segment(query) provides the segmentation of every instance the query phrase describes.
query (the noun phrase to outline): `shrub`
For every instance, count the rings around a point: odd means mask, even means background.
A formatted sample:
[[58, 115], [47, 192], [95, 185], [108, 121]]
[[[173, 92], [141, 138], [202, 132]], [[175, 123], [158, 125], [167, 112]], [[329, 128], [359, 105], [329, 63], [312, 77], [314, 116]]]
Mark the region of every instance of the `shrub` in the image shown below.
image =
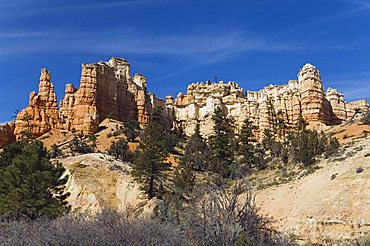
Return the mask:
[[122, 138], [117, 142], [113, 142], [109, 149], [107, 150], [108, 154], [113, 156], [117, 159], [125, 162], [126, 161], [131, 161], [132, 159], [132, 154], [129, 150], [129, 148], [127, 142], [124, 138]]
[[327, 158], [334, 155], [334, 154], [338, 153], [339, 147], [340, 145], [338, 139], [334, 137], [332, 137], [331, 139], [330, 137], [329, 143], [326, 150], [325, 155], [326, 159]]
[[366, 125], [370, 125], [370, 109], [361, 120], [362, 123]]
[[142, 219], [130, 220], [126, 214], [121, 214], [112, 210], [106, 210], [91, 218], [91, 214], [72, 214], [57, 220], [52, 220], [42, 219], [34, 221], [10, 221], [2, 223], [2, 227], [0, 231], [0, 239], [1, 245], [31, 245], [35, 246], [50, 245], [134, 245], [191, 245], [186, 241], [189, 241], [179, 227], [174, 226], [168, 223], [164, 223], [150, 219]]
[[[193, 240], [189, 245], [287, 245], [291, 245], [282, 239], [278, 233], [270, 229], [270, 220], [259, 215], [254, 201], [254, 197], [248, 185], [243, 182], [238, 182], [228, 190], [221, 186], [214, 185], [204, 186], [195, 190], [190, 196], [188, 202], [174, 208], [171, 203], [165, 201], [158, 211], [158, 218], [175, 224], [184, 230], [186, 237]], [[247, 242], [250, 244], [241, 244]]]
[[84, 142], [83, 143], [82, 136], [76, 136], [75, 134], [75, 136], [71, 141], [69, 144], [69, 147], [71, 151], [83, 154], [89, 153], [93, 153], [94, 151], [94, 147], [96, 146], [90, 146]]
[[51, 150], [49, 152], [50, 157], [52, 158], [56, 158], [62, 155], [63, 154], [62, 152], [56, 144], [54, 144], [51, 146]]

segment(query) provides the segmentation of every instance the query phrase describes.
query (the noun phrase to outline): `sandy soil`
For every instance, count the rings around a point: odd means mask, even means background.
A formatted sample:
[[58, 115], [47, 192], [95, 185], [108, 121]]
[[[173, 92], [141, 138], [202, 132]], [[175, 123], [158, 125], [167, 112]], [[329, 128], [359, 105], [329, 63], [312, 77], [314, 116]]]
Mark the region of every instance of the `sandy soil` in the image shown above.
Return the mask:
[[[306, 241], [321, 242], [331, 239], [341, 240], [354, 238], [370, 234], [370, 138], [356, 143], [347, 147], [343, 154], [339, 157], [321, 161], [318, 165], [320, 169], [309, 175], [285, 184], [274, 186], [258, 191], [256, 199], [258, 204], [261, 208], [263, 214], [267, 214], [276, 220], [275, 225], [278, 230], [289, 232]], [[356, 173], [357, 167], [361, 167], [365, 170], [360, 173]]]

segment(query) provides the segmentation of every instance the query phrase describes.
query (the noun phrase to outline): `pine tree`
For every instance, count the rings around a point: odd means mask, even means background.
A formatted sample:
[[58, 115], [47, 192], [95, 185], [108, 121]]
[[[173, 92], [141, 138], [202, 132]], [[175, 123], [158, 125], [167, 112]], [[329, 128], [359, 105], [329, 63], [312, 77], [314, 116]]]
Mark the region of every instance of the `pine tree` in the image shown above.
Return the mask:
[[179, 167], [175, 170], [175, 174], [173, 180], [174, 187], [174, 191], [178, 197], [186, 196], [187, 195], [192, 192], [195, 184], [195, 176], [193, 171], [191, 168], [187, 167], [181, 168], [183, 167], [177, 166]]
[[159, 194], [159, 193], [163, 187], [164, 180], [166, 176], [165, 171], [169, 168], [168, 164], [164, 162], [168, 154], [168, 150], [166, 130], [161, 118], [158, 114], [158, 110], [155, 109], [152, 114], [151, 121], [145, 130], [140, 143], [138, 147], [137, 158], [134, 162], [132, 174], [134, 178], [142, 184], [142, 189], [145, 191], [149, 198], [152, 198]]
[[109, 149], [107, 150], [108, 154], [113, 156], [117, 159], [124, 162], [129, 161], [132, 159], [132, 154], [129, 150], [129, 147], [127, 141], [123, 138], [122, 138], [117, 141], [119, 142], [113, 142]]
[[242, 176], [243, 175], [251, 170], [250, 169], [259, 165], [259, 161], [260, 161], [256, 154], [256, 150], [254, 144], [255, 141], [254, 136], [254, 131], [258, 128], [254, 125], [253, 125], [251, 121], [247, 118], [244, 122], [238, 138], [238, 147], [237, 154], [239, 158], [238, 161]]
[[6, 146], [0, 156], [0, 215], [7, 216], [14, 218], [26, 217], [33, 219], [44, 216], [52, 218], [58, 217], [68, 210], [65, 200], [69, 194], [64, 194], [64, 185], [66, 184], [68, 177], [61, 178], [65, 170], [60, 163], [52, 164], [47, 151], [41, 141], [34, 141], [30, 143], [19, 142]]
[[199, 127], [199, 125], [197, 125], [194, 133], [187, 142], [184, 155], [181, 157], [180, 161], [180, 165], [184, 168], [190, 168], [191, 170], [202, 171], [206, 170], [209, 166], [210, 152], [208, 144], [205, 141], [200, 134]]
[[234, 162], [235, 146], [234, 136], [233, 131], [230, 126], [229, 122], [226, 116], [219, 107], [215, 109], [214, 114], [212, 118], [214, 122], [214, 133], [209, 139], [209, 144], [211, 152], [211, 156], [210, 160], [211, 162], [210, 166], [210, 170], [218, 174], [222, 177], [227, 178], [231, 176], [231, 166]]

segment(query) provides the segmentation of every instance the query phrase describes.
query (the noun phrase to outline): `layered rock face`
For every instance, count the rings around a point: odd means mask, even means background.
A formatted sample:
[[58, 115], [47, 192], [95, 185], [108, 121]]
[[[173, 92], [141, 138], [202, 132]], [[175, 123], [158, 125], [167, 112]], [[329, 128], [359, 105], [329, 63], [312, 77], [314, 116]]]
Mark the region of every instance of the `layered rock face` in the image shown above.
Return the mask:
[[275, 114], [279, 115], [289, 127], [294, 125], [301, 116], [309, 123], [309, 127], [317, 130], [322, 129], [328, 125], [339, 124], [344, 121], [352, 118], [356, 115], [360, 115], [369, 110], [369, 103], [365, 100], [348, 103], [346, 103], [343, 96], [337, 90], [329, 88], [327, 94], [325, 94], [321, 79], [320, 73], [312, 64], [307, 64], [298, 72], [298, 80], [290, 80], [287, 84], [279, 86], [270, 85], [259, 91], [249, 91], [246, 93], [234, 82], [226, 83], [222, 81], [218, 83], [212, 82], [202, 83], [193, 83], [187, 87], [187, 94], [179, 93], [176, 99], [174, 106], [177, 122], [187, 135], [193, 134], [197, 124], [199, 124], [202, 136], [209, 136], [212, 132], [213, 128], [212, 115], [216, 107], [220, 107], [228, 117], [232, 117], [238, 130], [247, 116], [259, 128], [260, 134], [263, 129], [271, 127], [270, 117], [272, 108]]
[[18, 114], [15, 122], [15, 126], [14, 133], [17, 140], [21, 139], [27, 134], [31, 133], [33, 136], [38, 137], [46, 133], [52, 129], [59, 128], [61, 127], [59, 116], [59, 112], [57, 104], [57, 99], [56, 95], [54, 91], [54, 86], [50, 80], [50, 75], [49, 71], [44, 68], [41, 71], [39, 90], [38, 94], [34, 91], [30, 93], [28, 106]]
[[8, 123], [3, 125], [0, 125], [0, 148], [4, 147], [4, 146], [13, 142], [16, 140], [14, 133], [15, 123], [13, 122]]
[[[18, 140], [24, 137], [29, 131], [34, 137], [38, 137], [48, 132], [52, 129], [62, 129], [70, 131], [82, 132], [86, 135], [97, 131], [100, 123], [107, 118], [118, 120], [123, 122], [129, 120], [137, 120], [140, 126], [144, 128], [148, 125], [153, 107], [162, 105], [164, 117], [171, 118], [166, 108], [165, 101], [157, 98], [152, 94], [148, 93], [146, 87], [147, 82], [145, 76], [138, 74], [131, 77], [130, 72], [130, 65], [127, 60], [120, 58], [113, 58], [106, 62], [101, 62], [94, 64], [83, 64], [81, 74], [80, 87], [76, 88], [71, 84], [66, 85], [64, 98], [60, 103], [60, 111], [58, 108], [56, 95], [54, 92], [54, 86], [50, 81], [50, 72], [42, 68], [38, 94], [35, 92], [31, 92], [28, 106], [18, 114], [15, 123], [14, 134]], [[6, 142], [6, 133], [10, 129], [3, 127], [0, 133], [1, 142]]]
[[108, 62], [101, 62], [94, 64], [83, 65], [81, 77], [80, 88], [76, 89], [71, 85], [66, 86], [65, 98], [60, 102], [61, 115], [64, 128], [70, 130], [82, 131], [86, 134], [92, 133], [96, 131], [100, 122], [106, 118], [110, 118], [122, 121], [126, 121], [130, 118], [138, 121], [141, 127], [145, 127], [149, 122], [150, 114], [153, 106], [146, 89], [146, 78], [142, 75], [137, 74], [133, 77], [130, 76], [130, 65], [126, 60], [119, 58], [113, 58]]
[[272, 112], [279, 117], [289, 126], [294, 125], [300, 117], [304, 117], [311, 128], [321, 129], [327, 125], [338, 124], [346, 120], [358, 117], [369, 110], [369, 103], [365, 100], [347, 103], [342, 95], [336, 90], [329, 87], [325, 95], [320, 73], [313, 65], [307, 64], [299, 71], [297, 80], [290, 80], [287, 84], [278, 86], [270, 85], [259, 91], [249, 91], [245, 92], [234, 82], [219, 82], [193, 83], [188, 86], [186, 95], [179, 93], [175, 101], [172, 96], [167, 96], [165, 101], [148, 92], [146, 88], [147, 82], [146, 77], [140, 74], [130, 75], [130, 65], [127, 60], [120, 58], [113, 58], [106, 62], [100, 62], [93, 64], [83, 64], [79, 89], [68, 83], [65, 88], [65, 94], [58, 111], [57, 100], [53, 85], [50, 80], [50, 73], [42, 68], [38, 95], [35, 91], [30, 94], [29, 106], [19, 113], [13, 126], [1, 126], [0, 131], [0, 146], [16, 139], [21, 139], [28, 132], [37, 138], [53, 129], [82, 132], [86, 135], [97, 131], [100, 123], [105, 119], [109, 118], [124, 122], [128, 120], [137, 120], [141, 128], [145, 128], [149, 122], [151, 113], [154, 107], [159, 106], [163, 108], [163, 117], [168, 121], [168, 126], [172, 128], [173, 115], [176, 119], [176, 127], [187, 135], [192, 135], [199, 124], [201, 133], [206, 137], [212, 134], [213, 128], [212, 116], [216, 107], [220, 107], [228, 117], [232, 118], [237, 131], [240, 129], [245, 119], [250, 118], [259, 129], [259, 134], [265, 129], [271, 127], [271, 116]]
[[324, 111], [324, 107], [325, 95], [321, 79], [320, 73], [315, 67], [310, 64], [306, 64], [300, 71], [298, 75], [298, 83], [300, 87], [301, 101], [301, 112], [303, 117], [309, 124], [315, 128], [321, 128], [326, 125], [327, 121]]

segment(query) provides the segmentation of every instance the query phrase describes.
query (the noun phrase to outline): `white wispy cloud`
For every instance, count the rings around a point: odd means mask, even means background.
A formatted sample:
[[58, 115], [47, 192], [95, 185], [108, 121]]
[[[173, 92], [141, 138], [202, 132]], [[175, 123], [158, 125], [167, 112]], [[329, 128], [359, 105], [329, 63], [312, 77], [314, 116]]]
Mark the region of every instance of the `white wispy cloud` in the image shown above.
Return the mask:
[[66, 1], [62, 2], [45, 0], [34, 0], [32, 1], [19, 1], [9, 2], [0, 6], [0, 9], [8, 10], [6, 9], [13, 10], [9, 12], [3, 12], [1, 16], [8, 18], [12, 18], [24, 15], [37, 14], [45, 12], [73, 11], [77, 11], [85, 9], [103, 9], [108, 8], [127, 7], [131, 6], [134, 7], [140, 5], [146, 5], [162, 3], [171, 2], [177, 2], [183, 0], [137, 0], [103, 1], [96, 2], [90, 1]]
[[[370, 2], [361, 0], [340, 0], [341, 2], [345, 2], [349, 4], [354, 4], [357, 6], [355, 7], [345, 11], [339, 12], [332, 14], [326, 15], [323, 17], [314, 19], [314, 20], [304, 23], [300, 24], [296, 26], [285, 30], [280, 33], [279, 35], [298, 31], [311, 26], [317, 24], [334, 21], [342, 18], [350, 16], [359, 12], [366, 11], [370, 10]], [[339, 0], [335, 0], [336, 3]]]

